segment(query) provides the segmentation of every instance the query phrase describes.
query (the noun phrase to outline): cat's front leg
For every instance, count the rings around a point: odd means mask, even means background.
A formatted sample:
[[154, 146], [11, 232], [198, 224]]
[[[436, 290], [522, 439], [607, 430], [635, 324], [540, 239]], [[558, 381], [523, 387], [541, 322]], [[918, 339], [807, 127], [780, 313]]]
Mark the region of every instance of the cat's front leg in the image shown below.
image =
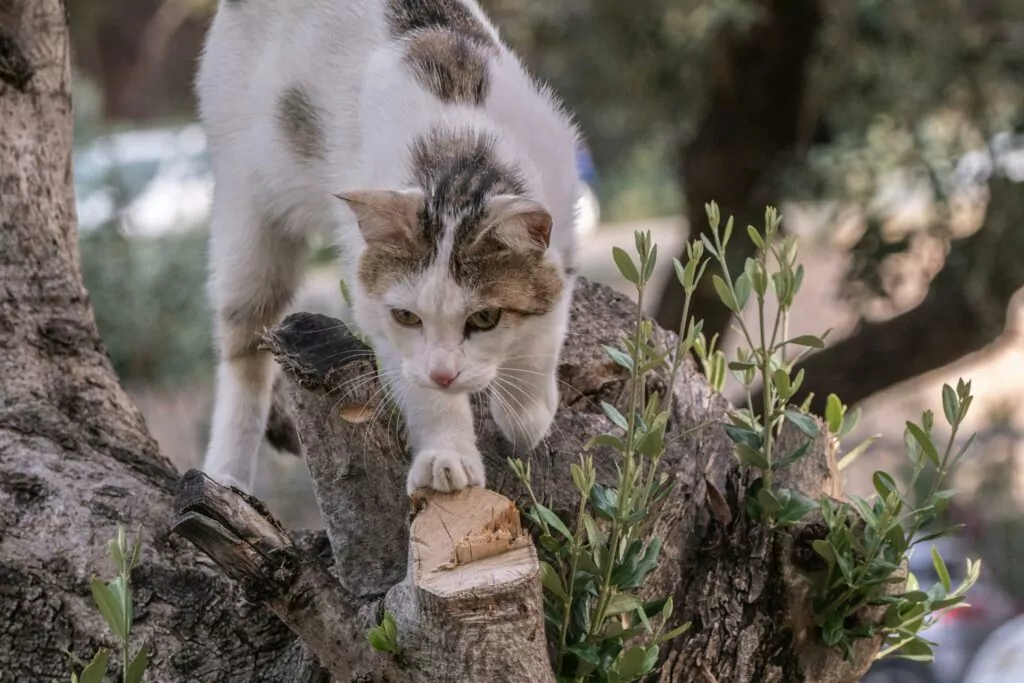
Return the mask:
[[492, 416], [505, 437], [517, 448], [532, 449], [544, 438], [551, 426], [558, 406], [557, 369], [553, 361], [544, 363], [514, 362], [503, 365], [499, 371], [498, 377], [492, 384], [490, 392], [490, 405]]
[[412, 447], [413, 459], [407, 481], [407, 492], [411, 493], [420, 488], [429, 488], [443, 492], [455, 491], [471, 486], [485, 486], [485, 470], [477, 446], [469, 395], [464, 393], [448, 393], [409, 384], [396, 390]]

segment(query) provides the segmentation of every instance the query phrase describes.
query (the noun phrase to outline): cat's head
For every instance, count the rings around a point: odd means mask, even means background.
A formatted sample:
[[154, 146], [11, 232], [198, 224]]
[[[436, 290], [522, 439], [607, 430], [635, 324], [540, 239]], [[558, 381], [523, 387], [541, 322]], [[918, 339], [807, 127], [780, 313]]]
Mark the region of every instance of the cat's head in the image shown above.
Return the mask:
[[500, 195], [482, 200], [474, 210], [433, 211], [421, 190], [393, 191], [354, 191], [339, 196], [353, 209], [366, 245], [358, 266], [358, 276], [365, 299], [357, 304], [360, 317], [368, 320], [376, 342], [383, 342], [401, 358], [401, 373], [406, 381], [441, 391], [481, 391], [491, 383], [512, 355], [532, 353], [521, 344], [525, 335], [537, 335], [537, 318], [555, 309], [566, 285], [558, 266], [546, 257], [552, 225], [551, 215], [540, 204], [520, 196]]

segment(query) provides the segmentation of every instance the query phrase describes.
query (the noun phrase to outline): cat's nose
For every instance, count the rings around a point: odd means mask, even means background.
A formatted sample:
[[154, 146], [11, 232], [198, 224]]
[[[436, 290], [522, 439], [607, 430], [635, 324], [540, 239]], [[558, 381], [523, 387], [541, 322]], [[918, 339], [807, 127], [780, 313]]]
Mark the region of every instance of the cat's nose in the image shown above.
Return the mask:
[[457, 378], [460, 373], [459, 371], [447, 370], [433, 370], [429, 373], [429, 377], [434, 383], [443, 388], [447, 388]]

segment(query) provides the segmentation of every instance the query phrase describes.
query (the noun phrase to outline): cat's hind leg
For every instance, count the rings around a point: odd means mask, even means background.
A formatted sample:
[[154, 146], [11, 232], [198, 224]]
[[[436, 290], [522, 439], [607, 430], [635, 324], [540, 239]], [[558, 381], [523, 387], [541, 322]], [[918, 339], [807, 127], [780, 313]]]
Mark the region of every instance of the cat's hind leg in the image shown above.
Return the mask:
[[273, 218], [248, 202], [228, 202], [222, 197], [215, 203], [210, 242], [211, 275], [210, 292], [214, 308], [219, 359], [211, 434], [204, 464], [204, 471], [217, 481], [251, 492], [255, 482], [257, 452], [263, 438], [271, 402], [272, 387], [276, 368], [269, 353], [257, 348], [260, 333], [279, 322], [300, 285], [308, 249], [306, 236], [289, 232], [283, 220]]

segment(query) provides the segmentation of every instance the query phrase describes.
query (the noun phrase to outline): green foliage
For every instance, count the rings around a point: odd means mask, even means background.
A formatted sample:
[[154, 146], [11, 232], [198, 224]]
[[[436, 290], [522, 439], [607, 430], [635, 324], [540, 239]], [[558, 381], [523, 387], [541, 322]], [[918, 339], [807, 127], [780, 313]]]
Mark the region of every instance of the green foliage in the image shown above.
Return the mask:
[[[904, 582], [903, 563], [915, 545], [955, 532], [955, 527], [932, 529], [933, 524], [940, 519], [955, 491], [940, 488], [970, 445], [970, 440], [954, 452], [955, 439], [973, 399], [969, 382], [960, 381], [955, 389], [947, 384], [943, 388], [943, 413], [952, 431], [941, 452], [933, 437], [934, 415], [925, 411], [919, 424], [907, 421], [903, 442], [912, 468], [909, 482], [901, 489], [887, 472], [875, 472], [873, 479], [876, 495], [869, 500], [853, 496], [851, 504], [822, 499], [821, 512], [828, 531], [826, 539], [814, 541], [813, 548], [827, 564], [822, 576], [811, 578], [817, 588], [813, 608], [825, 644], [841, 646], [849, 653], [856, 638], [882, 636], [885, 647], [878, 657], [897, 652], [905, 658], [931, 660], [933, 644], [920, 636], [921, 631], [933, 623], [940, 612], [962, 605], [967, 592], [980, 575], [980, 561], [969, 561], [964, 581], [954, 589], [942, 558], [933, 546], [931, 558], [941, 582], [922, 592], [912, 574], [902, 592], [892, 592], [893, 587]], [[862, 620], [862, 611], [870, 606], [885, 610], [880, 621], [873, 623]], [[922, 475], [927, 475], [931, 482], [916, 501], [913, 492]]]
[[380, 652], [390, 653], [397, 656], [401, 655], [402, 649], [398, 643], [398, 634], [396, 622], [394, 616], [390, 611], [386, 611], [380, 624], [370, 629], [367, 633], [367, 640], [374, 649]]
[[[769, 206], [762, 232], [749, 225], [746, 233], [756, 247], [756, 254], [734, 278], [724, 254], [734, 229], [731, 217], [722, 231], [718, 208], [713, 202], [706, 207], [712, 235], [704, 238], [706, 250], [720, 263], [724, 277], [715, 276], [714, 284], [722, 303], [736, 314], [736, 324], [745, 343], [727, 366], [746, 391], [746, 407], [730, 410], [725, 428], [739, 462], [759, 472], [748, 490], [747, 514], [778, 529], [798, 523], [818, 508], [828, 533], [811, 545], [827, 566], [821, 577], [808, 577], [815, 586], [813, 605], [815, 623], [824, 644], [841, 647], [850, 657], [855, 639], [881, 636], [886, 646], [880, 656], [895, 652], [914, 659], [929, 659], [933, 644], [917, 635], [943, 610], [958, 606], [980, 573], [980, 562], [970, 562], [965, 582], [953, 590], [942, 558], [933, 550], [933, 562], [942, 581], [924, 592], [910, 576], [905, 592], [895, 593], [891, 589], [905, 580], [901, 567], [916, 544], [950, 533], [954, 529], [941, 529], [922, 535], [942, 514], [954, 492], [940, 487], [970, 445], [970, 439], [953, 455], [954, 442], [973, 399], [968, 382], [942, 388], [943, 413], [952, 431], [942, 453], [932, 438], [934, 415], [927, 411], [919, 424], [907, 421], [904, 441], [912, 466], [910, 480], [903, 490], [887, 472], [875, 472], [873, 479], [877, 494], [871, 501], [854, 496], [849, 504], [825, 497], [815, 502], [797, 492], [773, 486], [773, 474], [803, 458], [821, 433], [818, 420], [788, 403], [805, 379], [802, 369], [794, 375], [795, 364], [812, 350], [824, 348], [824, 338], [807, 335], [789, 338], [788, 316], [803, 279], [794, 236], [779, 237], [781, 217]], [[834, 393], [827, 398], [823, 424], [832, 438], [839, 439], [854, 429], [860, 411], [850, 411]], [[695, 348], [718, 391], [724, 384], [724, 355], [698, 336]], [[807, 438], [790, 453], [778, 453], [775, 446], [786, 422]], [[852, 449], [838, 464], [845, 468], [875, 440], [874, 436]], [[746, 323], [741, 314], [752, 296], [756, 306], [756, 327]], [[865, 608], [884, 608], [884, 615], [878, 623], [862, 619]], [[911, 494], [924, 473], [931, 483], [916, 502]], [[766, 314], [766, 299], [773, 294], [777, 305], [774, 319]], [[760, 381], [762, 403], [755, 407], [753, 385]]]
[[[820, 431], [819, 422], [804, 411], [788, 404], [803, 383], [803, 370], [794, 374], [795, 364], [808, 353], [824, 347], [824, 339], [812, 335], [788, 336], [788, 316], [803, 281], [804, 269], [797, 262], [796, 236], [780, 237], [781, 218], [774, 208], [767, 208], [763, 230], [748, 225], [746, 234], [756, 248], [755, 256], [747, 260], [741, 273], [731, 274], [726, 252], [734, 231], [733, 218], [729, 217], [723, 228], [718, 205], [712, 202], [706, 206], [711, 236], [702, 237], [704, 248], [721, 268], [722, 276], [714, 275], [713, 283], [722, 303], [734, 313], [736, 325], [742, 336], [736, 359], [729, 362], [722, 351], [715, 348], [716, 338], [706, 341], [700, 334], [694, 348], [712, 386], [719, 391], [724, 389], [727, 368], [746, 391], [746, 406], [728, 411], [725, 431], [734, 444], [735, 455], [740, 462], [759, 471], [748, 492], [746, 507], [752, 517], [778, 527], [796, 524], [818, 505], [795, 490], [773, 488], [773, 475], [806, 455]], [[848, 432], [856, 424], [857, 412], [847, 415], [845, 407], [834, 397], [830, 397], [827, 422], [839, 432]], [[805, 435], [806, 440], [791, 452], [779, 453], [777, 447], [778, 437], [787, 422]], [[740, 315], [750, 302], [756, 307], [757, 322], [751, 325]], [[754, 383], [762, 387], [761, 402], [755, 406]], [[775, 316], [768, 315], [770, 297], [776, 300]], [[679, 276], [685, 287], [684, 272]]]
[[198, 231], [170, 234], [153, 238], [128, 238], [111, 226], [81, 235], [80, 246], [83, 280], [90, 294], [98, 326], [115, 369], [124, 382], [170, 382], [210, 373], [213, 367], [213, 349], [211, 319], [206, 302], [206, 231]]
[[[686, 632], [689, 623], [672, 628], [673, 604], [671, 598], [644, 600], [640, 591], [647, 577], [657, 568], [662, 540], [649, 535], [674, 482], [659, 466], [664, 453], [671, 396], [647, 395], [646, 376], [658, 369], [669, 373], [671, 387], [684, 357], [690, 353], [700, 333], [700, 324], [692, 323], [672, 346], [664, 349], [655, 343], [652, 324], [641, 315], [645, 290], [656, 264], [657, 250], [648, 233], [635, 233], [636, 258], [616, 247], [612, 256], [621, 274], [636, 287], [639, 302], [634, 329], [617, 348], [605, 347], [610, 359], [630, 372], [629, 407], [625, 414], [607, 402], [601, 405], [614, 430], [591, 438], [585, 450], [606, 446], [616, 453], [619, 477], [612, 487], [598, 483], [592, 455], [585, 453], [571, 469], [573, 483], [580, 497], [574, 521], [569, 525], [537, 500], [532, 487], [530, 464], [517, 459], [508, 461], [512, 472], [527, 489], [532, 503], [525, 513], [540, 531], [539, 546], [547, 635], [555, 656], [555, 671], [559, 681], [618, 683], [637, 680], [654, 671], [662, 644]], [[676, 264], [686, 283], [686, 310], [703, 270], [695, 259], [686, 268]], [[699, 254], [703, 247], [698, 243], [689, 248]]]
[[[94, 576], [91, 580], [91, 591], [97, 607], [117, 641], [121, 659], [122, 683], [139, 683], [143, 680], [148, 661], [148, 654], [145, 646], [139, 647], [132, 657], [131, 631], [133, 624], [133, 606], [131, 590], [131, 570], [139, 565], [142, 545], [141, 525], [136, 534], [134, 544], [129, 545], [124, 529], [119, 525], [116, 537], [108, 542], [108, 549], [119, 574], [107, 583]], [[81, 673], [71, 672], [71, 683], [112, 683], [113, 679], [106, 674], [110, 651], [101, 648], [90, 663], [86, 663], [71, 654], [74, 662], [82, 668]]]

